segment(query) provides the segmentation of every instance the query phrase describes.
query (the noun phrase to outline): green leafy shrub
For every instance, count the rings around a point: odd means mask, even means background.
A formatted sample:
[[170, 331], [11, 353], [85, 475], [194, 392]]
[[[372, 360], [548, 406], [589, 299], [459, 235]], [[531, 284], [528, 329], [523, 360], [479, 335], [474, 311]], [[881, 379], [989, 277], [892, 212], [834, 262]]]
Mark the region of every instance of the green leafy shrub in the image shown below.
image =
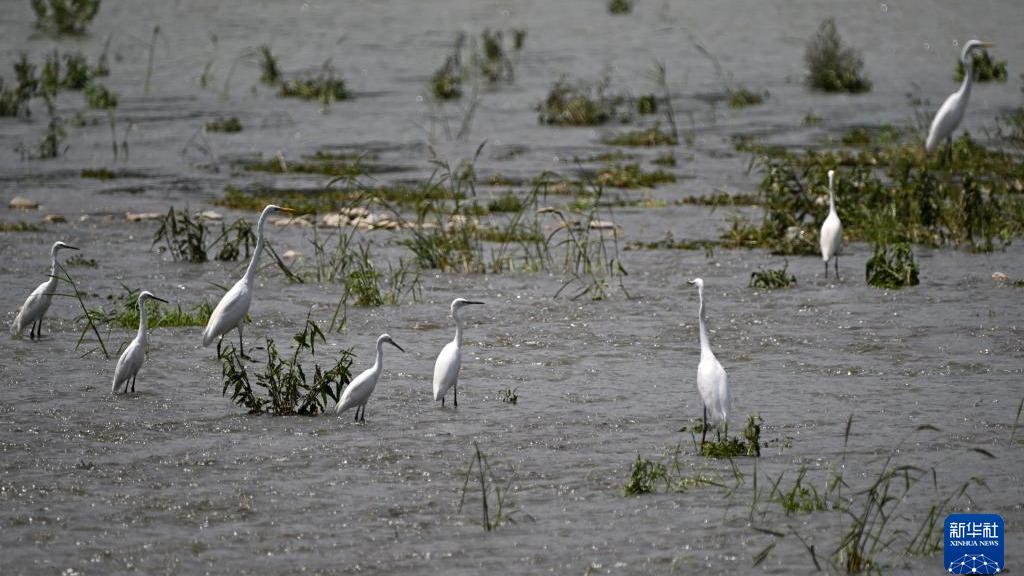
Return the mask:
[[351, 350], [343, 350], [334, 364], [326, 370], [316, 363], [311, 377], [307, 377], [300, 358], [305, 352], [314, 362], [316, 341], [325, 342], [324, 335], [318, 326], [307, 317], [305, 328], [294, 336], [295, 348], [290, 358], [281, 356], [273, 340], [268, 337], [266, 341], [267, 359], [262, 372], [251, 377], [245, 363], [238, 355], [233, 346], [221, 355], [223, 385], [222, 394], [226, 396], [230, 390], [232, 402], [247, 409], [250, 414], [268, 413], [276, 415], [306, 415], [311, 416], [324, 413], [329, 399], [336, 402], [351, 379], [350, 369], [354, 358]]
[[[971, 54], [974, 76], [974, 80], [980, 83], [993, 82], [1005, 83], [1008, 78], [1006, 61], [997, 61], [992, 58], [987, 50], [972, 50]], [[965, 71], [963, 64], [958, 58], [955, 69], [954, 79], [959, 83], [963, 80]]]
[[84, 90], [84, 94], [88, 106], [94, 109], [107, 110], [116, 108], [118, 104], [118, 97], [116, 93], [97, 83], [90, 83]]
[[898, 242], [892, 245], [875, 245], [873, 256], [866, 262], [866, 280], [869, 285], [880, 288], [897, 289], [907, 286], [919, 285], [919, 270], [909, 243], [903, 242]]
[[827, 92], [848, 92], [853, 93], [866, 92], [871, 89], [871, 82], [862, 75], [863, 63], [862, 57], [853, 48], [844, 46], [836, 28], [836, 24], [834, 18], [828, 18], [821, 23], [815, 36], [810, 39], [805, 49], [805, 60], [808, 70], [806, 81], [811, 88]]
[[617, 113], [617, 107], [623, 103], [624, 99], [606, 95], [609, 80], [605, 79], [595, 84], [582, 83], [570, 84], [563, 76], [552, 87], [545, 101], [536, 107], [540, 113], [539, 121], [543, 124], [566, 126], [592, 126], [604, 124], [613, 119]]
[[770, 289], [787, 288], [796, 285], [797, 281], [795, 276], [787, 272], [788, 268], [788, 261], [782, 269], [768, 269], [756, 271], [752, 273], [748, 286], [755, 288]]

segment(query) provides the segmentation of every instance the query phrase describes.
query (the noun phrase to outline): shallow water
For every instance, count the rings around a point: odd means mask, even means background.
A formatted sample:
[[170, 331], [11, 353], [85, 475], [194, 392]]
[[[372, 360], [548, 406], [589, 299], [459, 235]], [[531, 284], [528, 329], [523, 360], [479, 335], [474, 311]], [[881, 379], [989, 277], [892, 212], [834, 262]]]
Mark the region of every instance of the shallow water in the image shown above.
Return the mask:
[[[7, 573], [452, 573], [812, 573], [814, 564], [792, 530], [814, 544], [823, 567], [847, 525], [838, 513], [748, 516], [754, 460], [736, 460], [746, 482], [731, 497], [715, 486], [634, 498], [622, 495], [635, 457], [663, 458], [678, 447], [684, 469], [704, 471], [732, 487], [730, 465], [696, 457], [690, 434], [676, 431], [700, 413], [694, 378], [697, 360], [696, 295], [684, 280], [705, 278], [712, 346], [730, 374], [734, 429], [755, 411], [766, 420], [762, 438], [772, 442], [757, 463], [758, 482], [806, 467], [820, 491], [830, 469], [841, 466], [854, 489], [871, 483], [894, 447], [897, 463], [936, 469], [937, 484], [920, 482], [898, 510], [916, 528], [931, 506], [973, 475], [982, 476], [989, 488], [971, 488], [975, 510], [1001, 513], [1008, 523], [1007, 564], [1020, 559], [1023, 494], [1021, 437], [1008, 441], [1019, 401], [1023, 352], [1020, 289], [990, 280], [993, 270], [1021, 277], [1024, 261], [1017, 246], [988, 255], [918, 248], [922, 285], [896, 293], [869, 288], [861, 280], [868, 247], [853, 243], [841, 260], [842, 282], [825, 281], [818, 258], [789, 258], [798, 287], [766, 293], [746, 288], [751, 271], [782, 262], [759, 251], [625, 251], [629, 300], [617, 291], [606, 301], [552, 299], [563, 278], [539, 274], [467, 275], [424, 273], [422, 302], [374, 309], [349, 308], [347, 331], [329, 335], [323, 356], [354, 345], [357, 371], [371, 364], [373, 337], [387, 330], [409, 353], [387, 350], [383, 377], [359, 427], [346, 418], [250, 417], [220, 394], [220, 366], [195, 328], [156, 329], [135, 396], [112, 399], [108, 392], [114, 361], [75, 352], [77, 303], [56, 298], [41, 343], [0, 339], [0, 545]], [[329, 145], [379, 151], [379, 162], [408, 169], [376, 178], [403, 180], [429, 176], [428, 143], [450, 159], [468, 158], [486, 140], [477, 173], [529, 178], [546, 169], [572, 174], [573, 159], [608, 151], [597, 130], [539, 127], [533, 107], [560, 74], [589, 79], [609, 70], [613, 87], [655, 90], [646, 76], [653, 58], [667, 61], [674, 104], [695, 144], [677, 148], [679, 183], [627, 194], [669, 199], [717, 191], [752, 193], [758, 180], [729, 138], [742, 133], [793, 146], [819, 142], [855, 125], [905, 124], [913, 118], [908, 91], [936, 103], [952, 89], [953, 39], [982, 34], [1013, 67], [1024, 57], [1024, 13], [1015, 2], [946, 3], [696, 2], [640, 2], [630, 17], [610, 17], [599, 2], [293, 3], [106, 1], [87, 37], [56, 41], [34, 31], [27, 1], [8, 8], [0, 18], [0, 52], [5, 78], [17, 52], [80, 49], [94, 59], [112, 33], [109, 86], [119, 93], [118, 138], [129, 142], [130, 160], [113, 161], [105, 113], [83, 112], [96, 125], [69, 129], [67, 155], [55, 161], [21, 162], [13, 147], [39, 139], [46, 111], [34, 101], [32, 121], [0, 120], [3, 201], [24, 194], [44, 204], [38, 213], [2, 212], [5, 222], [62, 213], [70, 220], [39, 233], [0, 233], [0, 305], [10, 320], [26, 294], [46, 277], [46, 248], [57, 237], [79, 246], [99, 267], [69, 269], [93, 302], [126, 286], [146, 288], [187, 308], [240, 274], [243, 263], [178, 264], [149, 250], [155, 223], [123, 223], [122, 212], [210, 207], [228, 184], [322, 184], [324, 179], [235, 172], [229, 160], [256, 153], [294, 158]], [[529, 30], [513, 84], [484, 95], [466, 141], [451, 141], [420, 97], [459, 29], [476, 34], [485, 27]], [[862, 49], [874, 91], [857, 97], [811, 95], [801, 86], [803, 42], [826, 15], [835, 15], [845, 40]], [[290, 284], [268, 267], [260, 279], [247, 344], [271, 337], [285, 347], [307, 311], [328, 320], [340, 293], [338, 285]], [[278, 98], [260, 84], [252, 59], [241, 60], [223, 91], [232, 62], [243, 50], [271, 42], [284, 70], [313, 69], [330, 56], [356, 96], [321, 113], [317, 105]], [[736, 209], [671, 206], [616, 210], [625, 240], [714, 239]], [[453, 332], [446, 305], [456, 295], [486, 300], [487, 306], [467, 310], [467, 350], [457, 411], [430, 402], [431, 361]], [[513, 489], [514, 522], [485, 533], [473, 490], [462, 513], [457, 506], [474, 440]], [[723, 85], [688, 38], [689, 29], [738, 82], [772, 94], [764, 105], [736, 111], [706, 103]], [[1014, 81], [976, 88], [965, 125], [975, 134], [1021, 98]], [[206, 154], [186, 145], [206, 121], [237, 114], [246, 130], [205, 136]], [[891, 558], [886, 573], [937, 571], [942, 555]], [[310, 251], [307, 231], [269, 229], [278, 250]], [[404, 255], [392, 232], [365, 233], [381, 255]], [[85, 166], [131, 171], [131, 177], [102, 181], [78, 178]], [[150, 94], [143, 94], [149, 36], [160, 25]], [[199, 88], [197, 78], [213, 58], [211, 89]], [[774, 540], [778, 545], [757, 568], [750, 559]], [[73, 93], [59, 102], [68, 115], [83, 104]], [[517, 406], [497, 400], [505, 387], [518, 390]], [[134, 335], [118, 329], [107, 337], [114, 348]], [[825, 119], [814, 129], [800, 125], [809, 111]], [[754, 528], [766, 526], [788, 535], [777, 539]], [[441, 112], [460, 122], [459, 104]], [[649, 159], [662, 152], [626, 150]], [[229, 219], [250, 214], [220, 209]]]

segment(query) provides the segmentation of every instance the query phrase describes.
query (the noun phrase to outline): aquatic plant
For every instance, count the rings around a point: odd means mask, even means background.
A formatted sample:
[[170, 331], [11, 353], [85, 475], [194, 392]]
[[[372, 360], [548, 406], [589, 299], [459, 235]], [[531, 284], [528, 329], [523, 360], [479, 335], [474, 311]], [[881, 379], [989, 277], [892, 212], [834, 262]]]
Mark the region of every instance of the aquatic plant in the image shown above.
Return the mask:
[[[149, 328], [170, 327], [184, 327], [205, 326], [214, 308], [214, 303], [204, 300], [187, 311], [181, 308], [180, 303], [173, 306], [160, 304], [155, 302], [147, 306], [147, 320]], [[139, 324], [139, 311], [137, 302], [140, 291], [122, 284], [123, 292], [105, 297], [113, 304], [108, 310], [102, 307], [90, 309], [89, 314], [97, 324], [125, 329], [135, 329]]]
[[571, 85], [566, 78], [562, 77], [553, 85], [544, 101], [536, 106], [540, 113], [539, 120], [541, 124], [565, 126], [593, 126], [606, 123], [617, 115], [617, 108], [625, 102], [625, 98], [606, 95], [609, 80], [605, 78], [595, 83], [578, 82]]
[[795, 285], [797, 281], [795, 276], [787, 273], [788, 267], [788, 260], [782, 269], [769, 269], [759, 270], [751, 273], [751, 277], [748, 286], [754, 288], [770, 289], [787, 288]]
[[239, 162], [238, 165], [246, 170], [280, 174], [318, 174], [349, 179], [368, 173], [371, 167], [363, 163], [364, 157], [343, 154], [339, 155], [319, 151], [312, 156], [293, 161], [287, 160], [280, 154], [272, 158]]
[[677, 161], [675, 157], [672, 153], [665, 153], [667, 154], [660, 155], [651, 161], [652, 164], [662, 166], [674, 167], [677, 165]]
[[318, 100], [324, 107], [336, 101], [348, 99], [350, 95], [346, 87], [345, 81], [339, 77], [328, 59], [322, 66], [318, 75], [292, 78], [280, 82], [278, 95], [287, 98], [297, 98], [305, 100]]
[[205, 125], [205, 130], [209, 132], [230, 133], [236, 133], [242, 131], [243, 128], [238, 117], [234, 116], [223, 118], [213, 121], [207, 122]]
[[502, 402], [517, 405], [519, 397], [517, 393], [517, 389], [506, 388], [498, 392], [498, 399]]
[[500, 480], [495, 479], [493, 470], [487, 458], [480, 449], [478, 443], [473, 441], [474, 452], [466, 472], [457, 513], [462, 512], [466, 499], [469, 484], [473, 477], [473, 470], [477, 471], [476, 477], [479, 482], [482, 520], [482, 525], [485, 531], [491, 531], [502, 524], [508, 522], [514, 522], [512, 516], [515, 512], [515, 504], [508, 498], [511, 491], [511, 484], [514, 478], [514, 469], [510, 469], [507, 480], [502, 484]]
[[65, 260], [64, 265], [68, 267], [83, 267], [94, 268], [98, 265], [96, 260], [92, 258], [86, 258], [80, 254], [76, 254]]
[[43, 232], [47, 229], [42, 224], [22, 221], [16, 221], [14, 222], [0, 222], [0, 232]]
[[517, 195], [510, 191], [507, 191], [500, 196], [490, 201], [487, 206], [488, 212], [513, 213], [517, 213], [522, 211], [524, 207], [524, 203]]
[[26, 116], [30, 115], [30, 110], [28, 106], [28, 99], [23, 97], [21, 92], [17, 86], [13, 87], [9, 87], [5, 86], [4, 78], [0, 77], [0, 117], [11, 117]]
[[206, 226], [201, 220], [190, 215], [188, 210], [176, 211], [172, 205], [166, 215], [160, 219], [160, 225], [153, 237], [152, 246], [156, 247], [162, 242], [161, 251], [166, 251], [174, 261], [182, 261], [196, 263], [202, 263], [207, 261]]
[[456, 56], [448, 55], [443, 65], [431, 75], [430, 86], [431, 93], [437, 100], [449, 100], [461, 98], [463, 94], [462, 85], [462, 72], [460, 62]]
[[730, 108], [737, 109], [763, 104], [767, 92], [760, 93], [752, 91], [743, 86], [738, 86], [727, 91], [727, 95]]
[[661, 482], [668, 486], [670, 483], [667, 469], [662, 463], [643, 458], [638, 454], [636, 459], [633, 464], [630, 474], [630, 478], [625, 487], [625, 493], [628, 495], [639, 495], [652, 493], [656, 491], [657, 483]]
[[90, 83], [83, 91], [88, 106], [94, 109], [107, 110], [116, 108], [118, 104], [118, 97], [116, 93], [97, 83]]
[[291, 357], [282, 357], [272, 338], [266, 337], [267, 359], [262, 371], [250, 376], [245, 363], [232, 345], [221, 353], [223, 386], [222, 394], [226, 396], [230, 390], [232, 402], [247, 409], [249, 414], [267, 413], [281, 416], [288, 415], [306, 415], [311, 416], [324, 413], [328, 399], [336, 402], [344, 388], [352, 380], [350, 370], [354, 357], [350, 349], [341, 351], [337, 360], [327, 370], [315, 363], [312, 376], [308, 379], [300, 358], [305, 353], [315, 362], [317, 341], [326, 342], [322, 330], [307, 316], [304, 328], [294, 336], [295, 346]]
[[64, 75], [61, 84], [63, 88], [70, 90], [83, 90], [92, 80], [92, 71], [89, 67], [85, 56], [78, 52], [64, 54]]
[[704, 486], [712, 486], [723, 487], [722, 483], [718, 478], [700, 470], [691, 474], [685, 472], [679, 459], [680, 449], [678, 445], [669, 458], [660, 461], [644, 458], [638, 455], [632, 466], [629, 479], [624, 488], [625, 495], [633, 496], [656, 493], [660, 489], [665, 492], [684, 492], [691, 489]]
[[636, 163], [614, 164], [597, 171], [596, 181], [603, 185], [611, 187], [632, 189], [641, 187], [652, 188], [663, 183], [673, 183], [677, 180], [674, 174], [663, 170], [645, 171]]
[[[971, 55], [973, 67], [974, 80], [980, 83], [996, 81], [994, 82], [1005, 83], [1008, 78], [1005, 60], [1001, 61], [994, 61], [987, 50], [982, 49], [980, 50], [972, 50]], [[958, 82], [962, 81], [965, 73], [963, 64], [958, 57], [955, 68], [954, 80]]]
[[631, 12], [634, 4], [634, 0], [609, 0], [607, 8], [610, 14], [617, 15], [627, 14]]
[[602, 138], [602, 143], [615, 146], [651, 147], [660, 146], [673, 146], [677, 144], [677, 139], [672, 132], [661, 129], [660, 125], [655, 125], [650, 127], [607, 135]]
[[85, 304], [85, 294], [80, 291], [77, 284], [73, 278], [61, 264], [57, 263], [58, 272], [56, 276], [59, 281], [66, 282], [71, 288], [71, 294], [57, 293], [53, 295], [73, 298], [78, 303], [81, 310], [81, 315], [75, 318], [75, 324], [79, 323], [83, 326], [75, 347], [77, 352], [91, 332], [96, 341], [98, 347], [90, 349], [83, 353], [82, 358], [99, 348], [105, 359], [109, 359], [110, 355], [106, 347], [97, 325], [97, 318], [95, 312], [88, 309]]
[[61, 34], [79, 34], [84, 33], [87, 27], [95, 17], [100, 7], [100, 0], [31, 0], [31, 5], [36, 17], [36, 26], [41, 29]]
[[256, 52], [261, 73], [260, 81], [266, 85], [275, 86], [281, 79], [281, 73], [276, 58], [273, 54], [269, 45], [261, 45], [256, 48]]
[[811, 88], [827, 92], [842, 92], [857, 93], [869, 91], [872, 83], [863, 75], [863, 59], [857, 51], [850, 47], [844, 46], [833, 18], [827, 18], [820, 24], [815, 36], [810, 39], [805, 50], [805, 60], [808, 70], [806, 81]]
[[229, 185], [225, 190], [225, 196], [215, 203], [229, 208], [256, 211], [261, 210], [267, 203], [280, 202], [292, 208], [297, 215], [335, 213], [373, 201], [396, 204], [417, 208], [434, 201], [450, 198], [450, 192], [436, 182], [428, 182], [417, 186], [405, 184], [389, 184], [367, 187], [356, 184], [351, 184], [340, 187], [326, 186], [320, 189], [281, 189], [256, 186], [245, 190]]
[[869, 285], [881, 288], [895, 289], [919, 284], [919, 270], [909, 243], [903, 242], [898, 242], [892, 245], [875, 245], [873, 256], [866, 262], [866, 281]]
[[653, 94], [646, 94], [648, 95], [643, 95], [636, 99], [636, 109], [638, 114], [643, 115], [648, 115], [658, 113], [657, 97]]

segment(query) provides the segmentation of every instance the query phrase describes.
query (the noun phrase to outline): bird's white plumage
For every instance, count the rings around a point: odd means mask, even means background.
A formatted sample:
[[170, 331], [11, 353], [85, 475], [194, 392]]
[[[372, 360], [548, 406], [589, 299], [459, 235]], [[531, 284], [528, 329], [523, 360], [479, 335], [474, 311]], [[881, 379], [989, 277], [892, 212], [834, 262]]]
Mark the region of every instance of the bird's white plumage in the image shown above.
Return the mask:
[[136, 336], [120, 356], [115, 367], [115, 373], [112, 383], [112, 393], [127, 392], [130, 383], [134, 386], [133, 380], [138, 374], [145, 360], [146, 347], [148, 346], [148, 326], [145, 302], [148, 298], [163, 302], [167, 302], [147, 291], [143, 291], [139, 294], [137, 303], [139, 311], [139, 327]]
[[459, 311], [465, 306], [483, 304], [483, 302], [472, 301], [461, 298], [455, 298], [450, 305], [450, 313], [456, 325], [456, 331], [454, 339], [445, 345], [435, 361], [433, 380], [433, 388], [434, 400], [444, 402], [445, 395], [449, 389], [455, 387], [455, 399], [453, 404], [457, 406], [457, 388], [458, 378], [461, 366], [461, 349], [463, 342], [463, 322]]
[[962, 121], [969, 101], [973, 80], [973, 67], [971, 51], [975, 49], [987, 47], [992, 44], [974, 39], [965, 44], [960, 57], [964, 70], [964, 78], [959, 89], [946, 98], [933, 119], [926, 141], [925, 146], [927, 152], [932, 152], [944, 141], [950, 141], [954, 132]]
[[257, 241], [249, 264], [245, 273], [220, 300], [211, 315], [206, 326], [203, 331], [203, 346], [209, 346], [213, 341], [234, 329], [238, 329], [241, 338], [241, 327], [250, 307], [258, 262], [264, 246], [264, 226], [269, 215], [277, 211], [291, 211], [274, 205], [269, 205], [264, 208], [259, 219], [257, 227]]
[[705, 308], [703, 296], [704, 282], [700, 277], [689, 282], [698, 287], [699, 303], [699, 338], [701, 350], [697, 373], [697, 387], [703, 403], [712, 422], [716, 424], [726, 424], [728, 420], [728, 415], [730, 404], [727, 375], [724, 369], [711, 350], [705, 320]]
[[835, 206], [834, 189], [834, 171], [830, 170], [828, 173], [829, 183], [829, 213], [822, 225], [820, 232], [820, 246], [823, 261], [827, 264], [832, 258], [839, 253], [842, 247], [842, 225]]
[[56, 278], [41, 283], [29, 296], [19, 310], [11, 327], [11, 333], [16, 336], [21, 336], [24, 330], [43, 317], [51, 304], [52, 296], [56, 289]]
[[456, 341], [453, 340], [444, 346], [435, 363], [433, 377], [433, 395], [435, 401], [439, 401], [444, 397], [447, 392], [457, 381], [461, 365], [461, 350]]
[[356, 415], [359, 420], [360, 412], [358, 407], [362, 407], [363, 419], [365, 421], [365, 406], [373, 392], [383, 371], [383, 344], [388, 343], [405, 352], [388, 334], [383, 334], [376, 340], [376, 355], [374, 364], [349, 383], [339, 399], [335, 409], [336, 414], [340, 414], [353, 407], [357, 407]]
[[131, 379], [137, 375], [142, 366], [145, 355], [144, 344], [136, 337], [128, 346], [121, 355], [116, 365], [112, 386], [112, 393], [116, 394], [122, 391], [126, 391]]
[[49, 279], [36, 287], [30, 294], [19, 310], [10, 328], [10, 334], [19, 338], [25, 329], [42, 320], [48, 310], [57, 287], [58, 281], [56, 276], [57, 272], [57, 252], [62, 249], [78, 250], [78, 248], [69, 245], [61, 241], [57, 241], [50, 248], [51, 267]]
[[239, 327], [248, 313], [251, 303], [252, 291], [248, 282], [243, 278], [238, 281], [225, 295], [218, 303], [211, 315], [203, 332], [203, 347], [207, 346], [217, 338]]

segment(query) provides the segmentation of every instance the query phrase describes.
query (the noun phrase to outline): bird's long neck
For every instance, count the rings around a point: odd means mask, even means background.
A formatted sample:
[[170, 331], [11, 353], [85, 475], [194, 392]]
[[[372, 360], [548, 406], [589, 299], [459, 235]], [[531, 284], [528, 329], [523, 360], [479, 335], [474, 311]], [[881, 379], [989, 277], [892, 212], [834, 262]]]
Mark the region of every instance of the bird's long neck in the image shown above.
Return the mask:
[[48, 286], [47, 293], [52, 293], [56, 289], [57, 279], [57, 252], [55, 249], [51, 251], [51, 268], [49, 278], [47, 282]]
[[830, 182], [829, 191], [829, 207], [830, 213], [836, 213], [834, 193], [833, 187]]
[[250, 262], [243, 278], [247, 283], [251, 283], [255, 277], [259, 259], [264, 245], [264, 228], [265, 222], [269, 213], [264, 211], [258, 222], [257, 231], [257, 239], [254, 251]]
[[141, 342], [146, 343], [148, 339], [148, 319], [145, 307], [145, 301], [143, 298], [139, 298], [138, 302], [139, 314], [140, 317], [137, 337]]
[[698, 291], [699, 297], [699, 338], [702, 356], [711, 353], [705, 320], [705, 306], [703, 298], [703, 288], [699, 287]]
[[383, 341], [378, 340], [376, 346], [376, 356], [375, 361], [372, 367], [372, 371], [378, 372], [383, 369]]
[[970, 54], [965, 54], [962, 59], [962, 63], [964, 68], [964, 78], [958, 91], [961, 96], [962, 104], [963, 106], [969, 98], [973, 82], [973, 60]]
[[456, 330], [454, 342], [455, 342], [457, 347], [461, 348], [463, 344], [463, 323], [458, 309], [452, 311], [452, 315], [456, 325]]

